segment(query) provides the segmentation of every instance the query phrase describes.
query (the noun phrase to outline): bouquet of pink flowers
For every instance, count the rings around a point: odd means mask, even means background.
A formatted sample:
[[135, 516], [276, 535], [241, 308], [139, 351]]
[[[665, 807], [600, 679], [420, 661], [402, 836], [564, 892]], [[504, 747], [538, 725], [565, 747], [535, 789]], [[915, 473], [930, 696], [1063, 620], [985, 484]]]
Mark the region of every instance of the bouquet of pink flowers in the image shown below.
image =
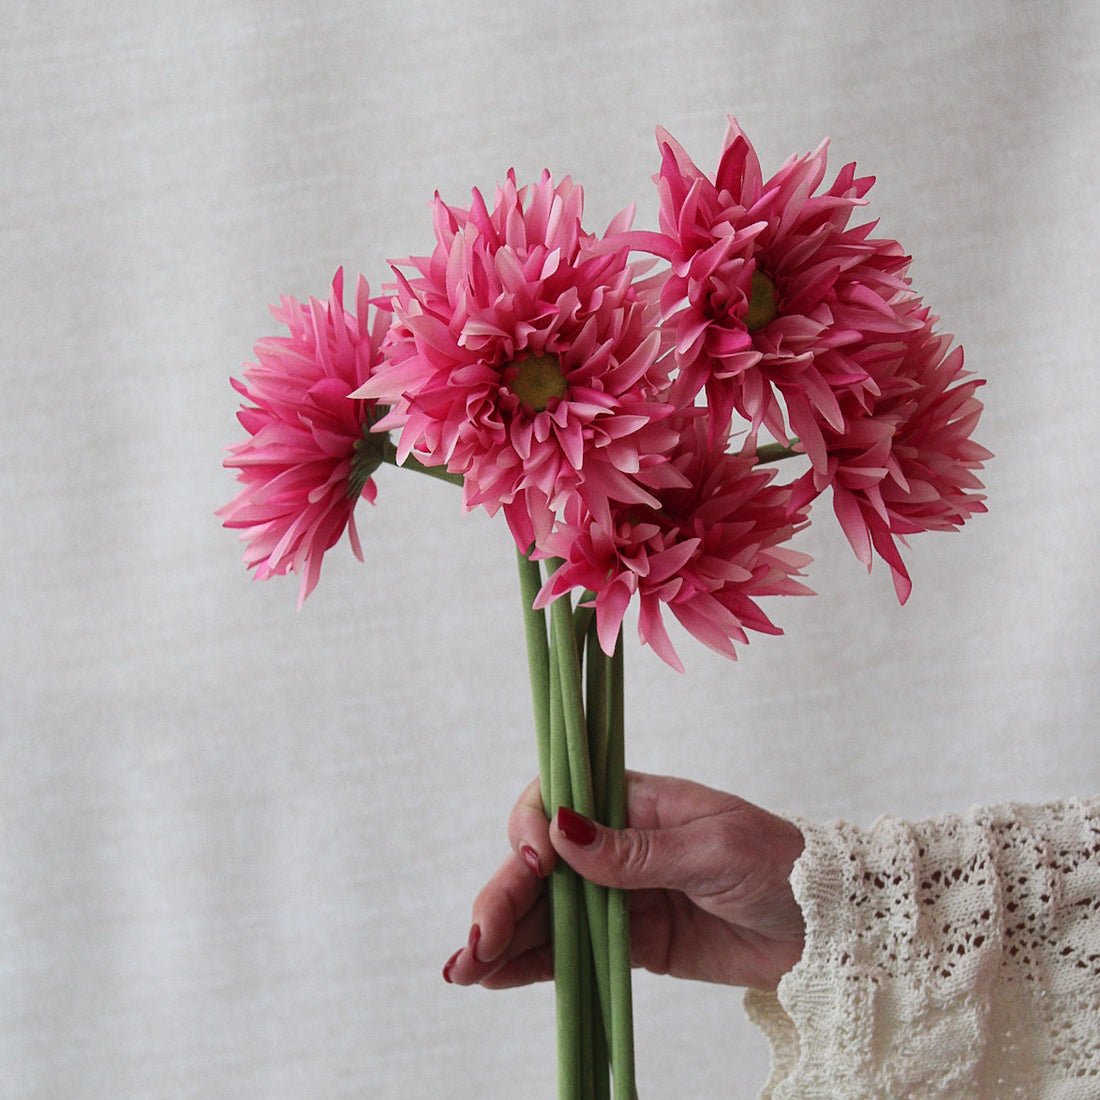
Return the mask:
[[[347, 529], [355, 554], [363, 558], [352, 513], [360, 498], [376, 501], [375, 472], [386, 462], [460, 484], [464, 507], [503, 513], [518, 551], [543, 800], [548, 816], [564, 805], [612, 825], [624, 825], [622, 640], [624, 615], [635, 604], [640, 640], [676, 669], [683, 668], [666, 626], [666, 612], [705, 645], [732, 658], [749, 631], [781, 633], [759, 606], [761, 597], [810, 593], [800, 580], [811, 559], [789, 546], [823, 492], [860, 562], [886, 561], [901, 602], [912, 588], [900, 551], [908, 534], [956, 528], [984, 507], [976, 473], [990, 454], [970, 438], [982, 409], [961, 354], [910, 285], [907, 256], [896, 241], [872, 237], [875, 223], [850, 224], [874, 181], [846, 165], [825, 191], [826, 143], [765, 179], [749, 140], [731, 120], [714, 174], [703, 173], [671, 136], [659, 129], [659, 230], [633, 231], [630, 207], [597, 236], [582, 228], [583, 192], [568, 178], [520, 186], [510, 172], [489, 205], [476, 189], [467, 208], [434, 200], [435, 249], [394, 266], [396, 282], [375, 298], [360, 277], [353, 309], [346, 309], [340, 271], [327, 301], [285, 299], [273, 312], [290, 334], [262, 340], [237, 389], [247, 401], [238, 416], [249, 437], [229, 450], [243, 488], [218, 514], [246, 541], [245, 560], [258, 577], [300, 573], [299, 605], [317, 583], [323, 555]], [[608, 1065], [616, 1097], [634, 1096], [627, 911], [621, 894], [585, 883], [564, 866], [551, 877], [561, 1097], [609, 1095]], [[782, 482], [776, 461], [790, 458], [798, 473]]]

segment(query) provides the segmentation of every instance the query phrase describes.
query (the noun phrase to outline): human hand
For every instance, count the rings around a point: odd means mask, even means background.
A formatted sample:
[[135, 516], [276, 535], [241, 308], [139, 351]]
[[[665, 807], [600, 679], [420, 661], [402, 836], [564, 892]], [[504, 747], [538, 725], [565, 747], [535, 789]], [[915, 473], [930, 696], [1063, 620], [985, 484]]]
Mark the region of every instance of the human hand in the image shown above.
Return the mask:
[[686, 780], [627, 772], [627, 829], [613, 830], [563, 808], [550, 823], [544, 815], [537, 781], [524, 791], [509, 817], [509, 838], [513, 851], [476, 897], [469, 941], [444, 966], [444, 977], [455, 984], [503, 988], [549, 979], [553, 976], [550, 917], [545, 879], [560, 857], [591, 882], [629, 890], [632, 963], [658, 974], [769, 989], [801, 958], [805, 925], [788, 880], [805, 843], [796, 826], [739, 798]]

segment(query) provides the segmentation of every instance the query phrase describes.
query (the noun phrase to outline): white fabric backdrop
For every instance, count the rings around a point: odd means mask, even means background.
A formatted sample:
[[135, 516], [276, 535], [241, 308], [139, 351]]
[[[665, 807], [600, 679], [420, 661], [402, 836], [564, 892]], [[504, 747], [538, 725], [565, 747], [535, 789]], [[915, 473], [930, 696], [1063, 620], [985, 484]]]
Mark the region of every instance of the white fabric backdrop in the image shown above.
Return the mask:
[[[785, 811], [868, 822], [883, 811], [918, 816], [1000, 799], [1036, 800], [1100, 790], [1095, 459], [1098, 450], [1100, 9], [1096, 4], [948, 3], [528, 2], [373, 3], [204, 0], [145, 5], [9, 2], [0, 54], [0, 393], [0, 597], [0, 1097], [553, 1096], [551, 989], [494, 994], [445, 986], [439, 967], [465, 937], [471, 896], [504, 852], [504, 815], [535, 766], [511, 547], [503, 523], [460, 513], [451, 487], [383, 469], [377, 508], [360, 507], [366, 565], [340, 545], [301, 614], [294, 580], [250, 583], [235, 539], [212, 514], [234, 491], [222, 449], [240, 436], [228, 380], [272, 326], [265, 307], [281, 294], [323, 294], [337, 265], [381, 283], [386, 260], [429, 248], [431, 193], [459, 203], [515, 167], [522, 181], [546, 167], [584, 183], [592, 228], [637, 198], [639, 227], [654, 226], [655, 123], [669, 128], [703, 166], [714, 164], [727, 113], [737, 114], [769, 169], [832, 134], [831, 160], [878, 175], [870, 211], [915, 254], [915, 282], [989, 382], [980, 440], [998, 454], [987, 471], [990, 511], [959, 534], [913, 540], [914, 597], [901, 610], [881, 565], [868, 578], [829, 521], [806, 533], [818, 598], [770, 605], [787, 636], [757, 639], [733, 665], [684, 640], [685, 677], [634, 646], [628, 667], [629, 764], [697, 778]], [[766, 1048], [742, 1017], [737, 992], [639, 976], [635, 992], [643, 1096], [753, 1097], [766, 1076]]]

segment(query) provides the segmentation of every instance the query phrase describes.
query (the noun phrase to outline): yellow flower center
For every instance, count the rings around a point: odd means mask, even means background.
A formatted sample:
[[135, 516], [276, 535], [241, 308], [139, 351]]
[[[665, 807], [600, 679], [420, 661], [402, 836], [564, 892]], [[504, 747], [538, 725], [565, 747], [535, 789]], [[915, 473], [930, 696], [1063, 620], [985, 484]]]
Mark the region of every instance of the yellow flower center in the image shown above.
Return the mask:
[[751, 332], [763, 328], [772, 322], [779, 314], [777, 289], [774, 282], [760, 267], [756, 267], [753, 272], [751, 283], [751, 291], [748, 311], [745, 318], [746, 328]]
[[552, 399], [565, 397], [569, 389], [557, 355], [544, 353], [529, 356], [512, 364], [516, 374], [508, 382], [509, 387], [519, 400], [536, 412], [544, 411]]

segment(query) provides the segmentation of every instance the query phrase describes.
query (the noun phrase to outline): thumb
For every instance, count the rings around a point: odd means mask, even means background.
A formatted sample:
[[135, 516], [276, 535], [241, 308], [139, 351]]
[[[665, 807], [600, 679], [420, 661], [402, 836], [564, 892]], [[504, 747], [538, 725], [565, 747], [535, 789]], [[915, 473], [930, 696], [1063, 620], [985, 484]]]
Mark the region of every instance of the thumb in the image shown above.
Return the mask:
[[551, 824], [550, 837], [555, 849], [583, 877], [600, 885], [624, 889], [675, 889], [690, 894], [713, 887], [715, 879], [730, 875], [729, 857], [703, 820], [672, 827], [648, 829], [636, 828], [613, 829], [599, 824], [563, 806], [557, 812]]

